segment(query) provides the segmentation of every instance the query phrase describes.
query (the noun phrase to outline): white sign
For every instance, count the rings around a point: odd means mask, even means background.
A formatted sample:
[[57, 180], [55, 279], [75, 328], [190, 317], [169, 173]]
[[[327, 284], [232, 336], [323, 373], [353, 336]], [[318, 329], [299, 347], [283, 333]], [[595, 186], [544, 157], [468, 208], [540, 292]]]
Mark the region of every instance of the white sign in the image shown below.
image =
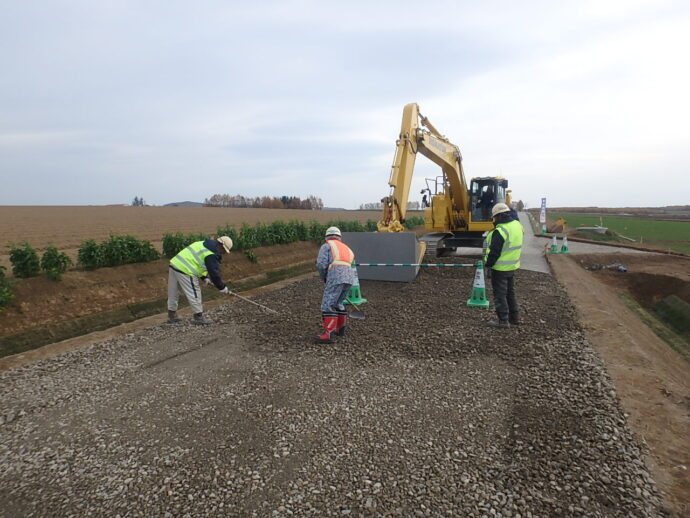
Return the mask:
[[485, 288], [484, 270], [482, 269], [477, 268], [475, 271], [475, 275], [473, 283], [473, 288]]
[[545, 224], [546, 222], [546, 198], [542, 198], [541, 201], [540, 223]]

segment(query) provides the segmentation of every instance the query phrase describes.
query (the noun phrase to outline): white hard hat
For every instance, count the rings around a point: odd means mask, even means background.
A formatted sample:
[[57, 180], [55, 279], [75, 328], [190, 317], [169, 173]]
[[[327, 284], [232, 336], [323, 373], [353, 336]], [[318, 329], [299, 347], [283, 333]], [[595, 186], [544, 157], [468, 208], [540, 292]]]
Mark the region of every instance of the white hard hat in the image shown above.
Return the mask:
[[504, 203], [498, 203], [493, 206], [492, 211], [492, 218], [501, 213], [509, 212], [510, 208]]
[[223, 247], [228, 254], [233, 246], [233, 242], [231, 238], [227, 236], [222, 236], [217, 239], [217, 240]]
[[337, 236], [341, 237], [341, 232], [339, 228], [334, 226], [327, 228], [325, 235], [326, 237], [333, 236]]

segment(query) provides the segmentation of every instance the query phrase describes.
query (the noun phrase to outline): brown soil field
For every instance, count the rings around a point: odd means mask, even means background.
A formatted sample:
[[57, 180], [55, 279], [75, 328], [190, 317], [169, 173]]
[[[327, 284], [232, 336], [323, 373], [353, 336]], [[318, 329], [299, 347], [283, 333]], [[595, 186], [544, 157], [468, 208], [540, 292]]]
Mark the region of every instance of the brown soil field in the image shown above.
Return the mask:
[[260, 222], [287, 221], [293, 220], [324, 223], [334, 220], [357, 220], [361, 222], [380, 219], [381, 214], [377, 211], [262, 209], [189, 207], [140, 207], [118, 206], [0, 206], [0, 264], [11, 270], [8, 256], [11, 245], [27, 242], [40, 253], [51, 244], [74, 259], [79, 246], [85, 239], [105, 240], [111, 235], [122, 235], [127, 234], [150, 241], [160, 250], [163, 233], [172, 232], [202, 232], [215, 233], [218, 228], [229, 224], [238, 227], [245, 223], [252, 225]]

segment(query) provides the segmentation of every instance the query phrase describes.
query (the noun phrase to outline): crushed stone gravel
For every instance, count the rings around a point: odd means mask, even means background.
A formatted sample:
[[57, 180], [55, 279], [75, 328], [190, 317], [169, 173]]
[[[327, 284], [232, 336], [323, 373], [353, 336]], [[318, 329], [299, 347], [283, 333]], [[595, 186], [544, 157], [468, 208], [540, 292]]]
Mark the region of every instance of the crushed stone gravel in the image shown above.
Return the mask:
[[277, 317], [241, 300], [207, 312], [214, 325], [163, 324], [0, 374], [0, 517], [299, 517], [488, 517], [492, 518], [599, 517], [663, 517], [659, 495], [643, 461], [644, 450], [631, 433], [603, 364], [587, 342], [566, 294], [549, 275], [520, 270], [516, 283], [526, 325], [501, 331], [485, 327], [494, 312], [466, 306], [473, 279], [472, 269], [428, 269], [411, 284], [362, 281], [366, 320], [351, 321], [345, 336], [332, 345], [316, 345], [312, 339], [318, 331], [322, 282], [312, 277], [253, 299], [282, 313]]

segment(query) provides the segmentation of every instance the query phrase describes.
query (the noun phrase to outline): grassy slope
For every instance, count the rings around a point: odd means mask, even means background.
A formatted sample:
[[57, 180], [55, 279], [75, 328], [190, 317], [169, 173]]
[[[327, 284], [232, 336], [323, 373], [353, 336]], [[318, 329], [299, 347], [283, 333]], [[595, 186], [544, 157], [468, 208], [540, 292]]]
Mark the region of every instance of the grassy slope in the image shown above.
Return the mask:
[[580, 226], [590, 226], [601, 225], [624, 236], [634, 239], [639, 243], [642, 238], [642, 243], [677, 250], [683, 252], [690, 253], [690, 222], [656, 220], [632, 216], [583, 214], [577, 213], [567, 213], [549, 212], [548, 217], [554, 221], [561, 217], [566, 219], [568, 228], [574, 228]]

